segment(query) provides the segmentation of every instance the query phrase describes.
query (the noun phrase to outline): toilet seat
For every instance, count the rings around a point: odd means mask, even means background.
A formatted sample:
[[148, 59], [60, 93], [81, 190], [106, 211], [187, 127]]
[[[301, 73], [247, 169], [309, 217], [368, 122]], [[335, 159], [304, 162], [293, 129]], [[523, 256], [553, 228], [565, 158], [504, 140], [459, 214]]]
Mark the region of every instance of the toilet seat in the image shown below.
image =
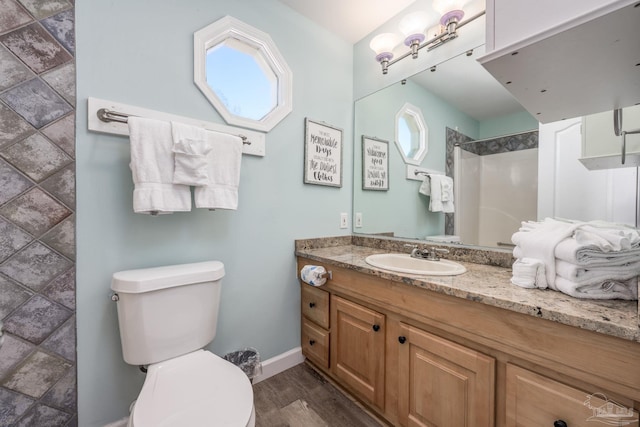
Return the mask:
[[253, 426], [255, 416], [253, 412], [253, 391], [250, 381], [240, 368], [208, 351], [200, 350], [165, 361], [149, 365], [146, 380], [131, 413], [129, 426], [142, 427], [202, 427], [207, 426], [242, 427]]

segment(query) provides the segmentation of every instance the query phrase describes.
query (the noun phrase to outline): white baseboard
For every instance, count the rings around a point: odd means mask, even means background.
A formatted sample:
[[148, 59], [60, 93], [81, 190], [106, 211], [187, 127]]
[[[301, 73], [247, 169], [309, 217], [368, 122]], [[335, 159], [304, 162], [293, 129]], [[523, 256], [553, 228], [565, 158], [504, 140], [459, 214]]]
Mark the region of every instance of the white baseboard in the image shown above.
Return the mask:
[[304, 362], [305, 358], [302, 354], [301, 347], [296, 347], [286, 352], [271, 358], [262, 362], [262, 373], [253, 379], [253, 384], [256, 384], [282, 372], [303, 362]]

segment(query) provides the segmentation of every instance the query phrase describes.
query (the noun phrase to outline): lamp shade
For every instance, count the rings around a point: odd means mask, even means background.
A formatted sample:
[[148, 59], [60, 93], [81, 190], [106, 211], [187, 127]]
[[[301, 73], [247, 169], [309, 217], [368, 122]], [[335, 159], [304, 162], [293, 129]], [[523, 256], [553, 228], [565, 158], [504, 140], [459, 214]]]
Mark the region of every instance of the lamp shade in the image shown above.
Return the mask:
[[377, 58], [384, 54], [389, 60], [393, 55], [392, 53], [394, 48], [398, 45], [400, 41], [398, 36], [393, 33], [384, 33], [378, 35], [372, 39], [370, 43], [370, 48], [377, 54]]
[[451, 11], [458, 10], [463, 10], [463, 6], [467, 3], [465, 0], [434, 0], [432, 4], [433, 8], [442, 16]]
[[429, 16], [426, 12], [422, 11], [417, 11], [409, 14], [403, 17], [399, 24], [399, 30], [408, 38], [412, 36], [424, 33], [425, 29], [429, 23]]

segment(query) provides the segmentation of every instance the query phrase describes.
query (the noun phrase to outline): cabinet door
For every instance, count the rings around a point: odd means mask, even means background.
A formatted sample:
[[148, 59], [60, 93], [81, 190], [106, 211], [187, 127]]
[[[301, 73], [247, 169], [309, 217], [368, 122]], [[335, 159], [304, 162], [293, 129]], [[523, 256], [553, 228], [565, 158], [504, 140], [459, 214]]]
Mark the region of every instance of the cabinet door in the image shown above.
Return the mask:
[[332, 341], [331, 346], [331, 368], [334, 374], [361, 398], [381, 409], [384, 407], [384, 350], [385, 316], [377, 312], [342, 298], [332, 295], [331, 306]]
[[563, 420], [565, 425], [570, 427], [575, 426], [603, 425], [638, 426], [638, 413], [631, 409], [631, 402], [624, 404], [611, 401], [602, 392], [588, 393], [560, 383], [527, 370], [508, 364], [507, 368], [506, 405], [506, 427], [552, 427], [556, 425], [564, 425], [558, 422]]
[[399, 418], [402, 425], [407, 426], [434, 427], [458, 427], [493, 426], [495, 410], [494, 399], [495, 371], [495, 359], [408, 325], [401, 323], [399, 342]]

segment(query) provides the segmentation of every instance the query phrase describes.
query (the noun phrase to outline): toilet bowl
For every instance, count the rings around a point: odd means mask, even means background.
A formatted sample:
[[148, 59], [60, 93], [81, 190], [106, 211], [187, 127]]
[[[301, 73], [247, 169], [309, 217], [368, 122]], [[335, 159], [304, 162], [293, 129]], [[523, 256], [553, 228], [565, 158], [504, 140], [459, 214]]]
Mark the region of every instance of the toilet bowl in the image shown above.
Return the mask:
[[208, 351], [199, 350], [192, 353], [149, 366], [145, 383], [131, 411], [128, 427], [176, 427], [181, 426], [198, 427], [202, 426], [251, 427], [255, 426], [255, 418], [251, 382], [240, 368]]
[[145, 381], [137, 399], [131, 406], [128, 427], [255, 427], [255, 418], [251, 381], [240, 368], [203, 348], [214, 339], [216, 333], [220, 294], [221, 280], [224, 275], [224, 265], [217, 261], [123, 271], [113, 274], [111, 288], [116, 292], [112, 299], [116, 302], [124, 362], [134, 365], [147, 365], [147, 373]]

